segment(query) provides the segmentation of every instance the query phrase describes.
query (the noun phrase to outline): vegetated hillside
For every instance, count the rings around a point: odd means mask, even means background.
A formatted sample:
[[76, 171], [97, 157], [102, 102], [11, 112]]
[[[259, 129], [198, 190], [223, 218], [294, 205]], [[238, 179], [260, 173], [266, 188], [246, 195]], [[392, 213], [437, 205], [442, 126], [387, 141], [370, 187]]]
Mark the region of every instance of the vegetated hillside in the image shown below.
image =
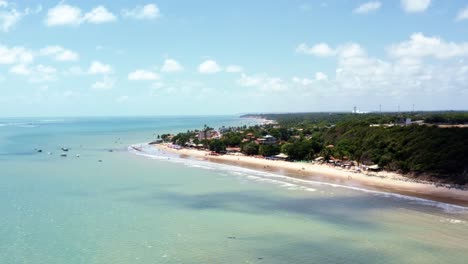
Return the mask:
[[[289, 145], [280, 149], [296, 159], [311, 159], [318, 156], [333, 157], [341, 159], [345, 157], [365, 164], [377, 164], [388, 170], [412, 174], [415, 177], [429, 176], [437, 180], [462, 184], [468, 183], [468, 127], [461, 128], [455, 127], [445, 128], [439, 127], [433, 124], [468, 124], [468, 112], [425, 112], [423, 113], [381, 113], [361, 114], [339, 113], [304, 113], [255, 115], [264, 118], [275, 120], [283, 131], [287, 128], [290, 134], [287, 138]], [[407, 118], [414, 120], [422, 120], [426, 125], [399, 125]], [[393, 126], [370, 126], [376, 124], [396, 124]], [[335, 147], [326, 149], [326, 146], [331, 144]], [[271, 127], [269, 133], [277, 133]]]
[[295, 113], [273, 114], [247, 114], [240, 117], [261, 117], [266, 119], [275, 120], [283, 125], [313, 124], [332, 125], [342, 122], [351, 121], [362, 121], [377, 124], [385, 124], [405, 121], [402, 119], [410, 118], [412, 121], [419, 120], [429, 124], [468, 124], [468, 112], [464, 111], [432, 111], [428, 112], [399, 112], [367, 113], [363, 114], [343, 113], [330, 113], [326, 112], [308, 113]]
[[377, 164], [388, 170], [412, 173], [416, 176], [421, 175], [431, 175], [441, 180], [463, 184], [468, 182], [468, 128], [441, 128], [433, 126], [418, 125], [386, 127], [370, 127], [366, 124], [350, 122], [332, 127], [323, 133], [324, 142], [334, 144], [333, 154], [339, 157], [348, 156], [352, 159], [360, 162]]

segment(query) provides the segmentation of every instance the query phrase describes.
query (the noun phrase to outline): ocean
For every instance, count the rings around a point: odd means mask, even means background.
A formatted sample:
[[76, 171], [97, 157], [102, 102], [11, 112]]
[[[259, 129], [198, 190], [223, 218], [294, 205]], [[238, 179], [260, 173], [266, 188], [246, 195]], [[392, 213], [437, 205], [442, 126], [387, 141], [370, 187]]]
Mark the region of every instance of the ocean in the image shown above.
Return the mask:
[[[201, 128], [206, 124], [212, 127], [250, 125], [259, 121], [231, 116], [211, 116], [181, 117], [160, 117], [58, 118], [0, 118], [0, 264], [28, 263], [67, 264], [122, 263], [385, 263], [466, 263], [468, 256], [468, 209], [461, 207], [427, 200], [327, 183], [290, 178], [282, 175], [226, 165], [162, 155], [149, 149], [144, 154], [135, 152], [129, 146], [153, 140], [158, 134], [171, 133]], [[61, 147], [70, 149], [63, 158]]]

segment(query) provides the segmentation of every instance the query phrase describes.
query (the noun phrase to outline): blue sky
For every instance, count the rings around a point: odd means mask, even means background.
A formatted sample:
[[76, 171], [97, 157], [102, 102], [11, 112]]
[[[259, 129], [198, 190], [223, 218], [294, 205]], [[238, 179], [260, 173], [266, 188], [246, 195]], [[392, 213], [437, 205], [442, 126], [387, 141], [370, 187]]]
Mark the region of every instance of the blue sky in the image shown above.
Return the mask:
[[382, 110], [411, 110], [413, 103], [417, 110], [468, 109], [468, 1], [417, 0], [385, 1], [336, 0], [296, 1], [126, 1], [0, 1], [0, 116], [62, 116], [232, 114], [250, 112], [340, 111], [351, 111], [355, 104], [360, 111], [376, 111], [382, 104]]

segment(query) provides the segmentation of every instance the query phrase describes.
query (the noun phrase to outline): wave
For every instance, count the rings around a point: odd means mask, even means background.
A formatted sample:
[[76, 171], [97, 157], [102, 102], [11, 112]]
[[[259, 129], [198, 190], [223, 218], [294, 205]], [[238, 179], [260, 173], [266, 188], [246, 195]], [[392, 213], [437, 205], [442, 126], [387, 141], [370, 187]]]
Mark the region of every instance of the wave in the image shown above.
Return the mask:
[[441, 219], [440, 222], [444, 223], [455, 224], [468, 225], [468, 223], [466, 221], [458, 219], [444, 218], [446, 219]]
[[64, 123], [67, 121], [64, 119], [42, 119], [38, 120], [8, 120], [9, 122], [5, 122], [6, 120], [1, 120], [4, 121], [0, 123], [0, 127], [17, 127], [32, 128], [42, 124], [46, 125], [47, 124], [51, 124]]
[[381, 197], [401, 199], [420, 205], [435, 207], [442, 209], [446, 212], [451, 213], [468, 213], [468, 207], [457, 205], [411, 196], [396, 193], [374, 190], [358, 187], [326, 182], [317, 181], [306, 179], [301, 179], [274, 173], [261, 171], [242, 167], [199, 160], [186, 159], [166, 154], [158, 149], [151, 147], [145, 143], [140, 143], [128, 147], [129, 152], [141, 156], [156, 160], [163, 160], [175, 163], [180, 163], [186, 166], [195, 168], [222, 171], [234, 176], [238, 176], [250, 180], [258, 182], [266, 182], [278, 185], [286, 188], [290, 190], [300, 190], [313, 192], [318, 190], [312, 186], [324, 186], [334, 188], [341, 188], [365, 193]]
[[66, 121], [63, 119], [42, 119], [44, 120], [39, 120], [36, 122], [41, 123], [62, 123]]
[[35, 127], [37, 126], [32, 123], [28, 122], [13, 122], [9, 123], [0, 123], [0, 127], [14, 127], [31, 128]]

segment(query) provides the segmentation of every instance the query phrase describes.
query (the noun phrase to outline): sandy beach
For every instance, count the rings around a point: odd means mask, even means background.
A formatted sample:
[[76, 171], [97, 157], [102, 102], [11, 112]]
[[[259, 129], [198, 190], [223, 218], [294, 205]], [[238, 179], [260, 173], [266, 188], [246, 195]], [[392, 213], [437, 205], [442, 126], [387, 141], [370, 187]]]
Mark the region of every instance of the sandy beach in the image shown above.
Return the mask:
[[422, 181], [415, 180], [396, 173], [383, 171], [377, 172], [357, 172], [325, 164], [298, 162], [292, 162], [277, 160], [271, 160], [249, 156], [237, 155], [210, 155], [210, 151], [183, 148], [179, 149], [170, 148], [168, 144], [159, 144], [153, 146], [161, 151], [179, 155], [180, 158], [196, 159], [250, 168], [253, 169], [278, 173], [292, 177], [306, 179], [375, 190], [401, 194], [464, 206], [468, 206], [468, 190]]

